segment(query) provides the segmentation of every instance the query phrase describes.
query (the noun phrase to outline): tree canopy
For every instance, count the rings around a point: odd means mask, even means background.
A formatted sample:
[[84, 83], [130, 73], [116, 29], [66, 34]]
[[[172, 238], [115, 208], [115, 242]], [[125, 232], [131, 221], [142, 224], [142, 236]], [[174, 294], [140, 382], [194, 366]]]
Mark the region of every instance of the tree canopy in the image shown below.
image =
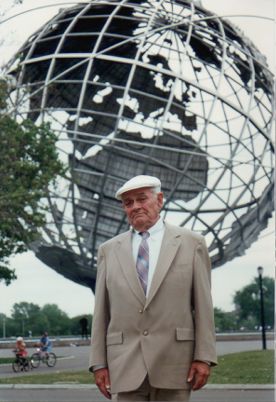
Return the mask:
[[[71, 318], [55, 304], [46, 304], [42, 307], [36, 304], [22, 301], [24, 302], [14, 303], [11, 313], [11, 317], [7, 317], [3, 314], [0, 313], [0, 323], [2, 328], [3, 319], [5, 319], [5, 327], [6, 337], [10, 337], [21, 336], [28, 337], [30, 333], [36, 337], [40, 336], [43, 332], [47, 331], [50, 336], [69, 335], [81, 335], [80, 319], [84, 316], [76, 316]], [[89, 331], [91, 327], [92, 315], [87, 315], [89, 326]]]
[[[259, 279], [255, 278], [253, 282], [243, 288], [235, 293], [234, 298], [234, 302], [237, 313], [238, 312], [240, 323], [240, 325], [247, 326], [260, 326], [261, 321], [260, 314], [260, 300]], [[267, 326], [274, 327], [274, 280], [269, 277], [263, 277], [262, 283], [263, 283], [264, 308], [265, 316], [265, 322]]]
[[7, 107], [8, 92], [7, 85], [4, 80], [0, 80], [0, 135], [1, 139], [0, 156], [0, 279], [8, 285], [16, 277], [14, 272], [8, 266], [8, 260], [10, 256], [25, 251], [27, 244], [35, 240], [38, 234], [37, 229], [44, 225], [46, 208], [41, 206], [41, 200], [47, 197], [49, 184], [54, 183], [57, 175], [65, 175], [65, 169], [58, 157], [58, 153], [55, 145], [57, 138], [49, 124], [43, 123], [38, 126], [28, 119], [24, 119], [19, 122], [7, 113]]
[[[217, 332], [247, 330], [255, 330], [259, 329], [261, 325], [260, 309], [260, 298], [259, 279], [255, 278], [251, 283], [242, 288], [234, 294], [233, 301], [235, 305], [235, 309], [229, 313], [217, 308], [214, 309], [215, 317], [215, 323]], [[266, 328], [272, 329], [274, 326], [274, 280], [269, 277], [263, 277], [264, 312]]]

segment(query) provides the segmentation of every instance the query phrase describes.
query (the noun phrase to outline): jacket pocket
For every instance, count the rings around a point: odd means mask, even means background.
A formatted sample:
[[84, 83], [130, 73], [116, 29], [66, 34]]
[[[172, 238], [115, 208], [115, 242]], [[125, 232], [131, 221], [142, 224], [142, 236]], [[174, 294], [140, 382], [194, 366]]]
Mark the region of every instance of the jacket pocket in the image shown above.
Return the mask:
[[123, 333], [121, 332], [115, 332], [117, 333], [113, 333], [107, 334], [106, 339], [106, 345], [108, 346], [112, 345], [121, 344], [123, 343]]
[[176, 328], [176, 339], [177, 341], [181, 341], [194, 340], [194, 331], [193, 329], [185, 328]]

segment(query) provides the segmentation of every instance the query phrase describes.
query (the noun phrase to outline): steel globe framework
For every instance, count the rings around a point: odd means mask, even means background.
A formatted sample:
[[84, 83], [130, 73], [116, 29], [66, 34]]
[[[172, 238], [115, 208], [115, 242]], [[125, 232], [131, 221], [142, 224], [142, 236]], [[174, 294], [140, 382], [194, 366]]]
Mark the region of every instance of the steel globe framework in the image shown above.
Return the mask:
[[28, 117], [37, 122], [50, 121], [59, 138], [57, 145], [62, 159], [69, 165], [68, 180], [60, 179], [58, 189], [49, 188], [48, 202], [51, 211], [39, 242], [32, 245], [37, 257], [65, 276], [81, 284], [94, 288], [96, 255], [98, 244], [129, 228], [119, 202], [114, 199], [114, 192], [124, 181], [137, 174], [156, 175], [161, 179], [165, 196], [164, 215], [167, 220], [201, 233], [206, 237], [214, 268], [244, 253], [265, 227], [273, 209], [273, 158], [274, 150], [270, 135], [272, 126], [273, 80], [264, 58], [251, 42], [231, 23], [211, 13], [194, 2], [178, 0], [118, 1], [100, 1], [79, 4], [69, 9], [63, 9], [28, 40], [8, 66], [8, 71], [16, 77], [16, 88], [11, 95], [18, 116]]

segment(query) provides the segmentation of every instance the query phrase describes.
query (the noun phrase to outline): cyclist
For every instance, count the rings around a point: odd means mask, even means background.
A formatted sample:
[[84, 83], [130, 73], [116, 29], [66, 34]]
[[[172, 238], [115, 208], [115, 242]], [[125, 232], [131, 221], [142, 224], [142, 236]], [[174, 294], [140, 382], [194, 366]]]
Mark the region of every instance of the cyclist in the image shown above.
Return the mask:
[[21, 337], [17, 337], [16, 342], [16, 344], [14, 352], [17, 358], [21, 359], [22, 363], [23, 367], [24, 366], [27, 364], [27, 360], [28, 352], [23, 337], [19, 336]]
[[18, 337], [16, 340], [16, 345], [15, 352], [18, 356], [22, 357], [26, 357], [28, 354], [26, 347], [26, 345], [24, 341], [23, 337]]
[[45, 331], [42, 335], [39, 341], [36, 345], [39, 349], [34, 353], [32, 354], [31, 359], [31, 365], [34, 369], [35, 368], [39, 367], [40, 363], [41, 362], [45, 363], [49, 367], [54, 367], [56, 363], [57, 359], [56, 355], [52, 351], [52, 342], [49, 338], [48, 333]]
[[52, 343], [48, 336], [48, 332], [45, 331], [40, 339], [40, 345], [41, 351], [45, 352], [46, 357], [50, 351], [52, 347]]

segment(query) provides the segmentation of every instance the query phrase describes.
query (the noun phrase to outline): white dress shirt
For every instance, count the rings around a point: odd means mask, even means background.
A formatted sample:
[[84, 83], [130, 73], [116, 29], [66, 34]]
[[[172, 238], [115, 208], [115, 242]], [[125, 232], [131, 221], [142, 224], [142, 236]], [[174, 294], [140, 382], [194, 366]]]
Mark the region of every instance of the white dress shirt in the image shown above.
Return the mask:
[[[147, 240], [149, 247], [149, 261], [148, 282], [147, 287], [146, 298], [148, 295], [152, 280], [156, 267], [161, 247], [161, 245], [165, 229], [164, 223], [162, 218], [160, 217], [158, 221], [148, 231], [150, 235]], [[139, 246], [141, 242], [142, 238], [138, 231], [133, 230], [132, 241], [132, 247], [133, 257], [136, 264], [138, 254]]]

